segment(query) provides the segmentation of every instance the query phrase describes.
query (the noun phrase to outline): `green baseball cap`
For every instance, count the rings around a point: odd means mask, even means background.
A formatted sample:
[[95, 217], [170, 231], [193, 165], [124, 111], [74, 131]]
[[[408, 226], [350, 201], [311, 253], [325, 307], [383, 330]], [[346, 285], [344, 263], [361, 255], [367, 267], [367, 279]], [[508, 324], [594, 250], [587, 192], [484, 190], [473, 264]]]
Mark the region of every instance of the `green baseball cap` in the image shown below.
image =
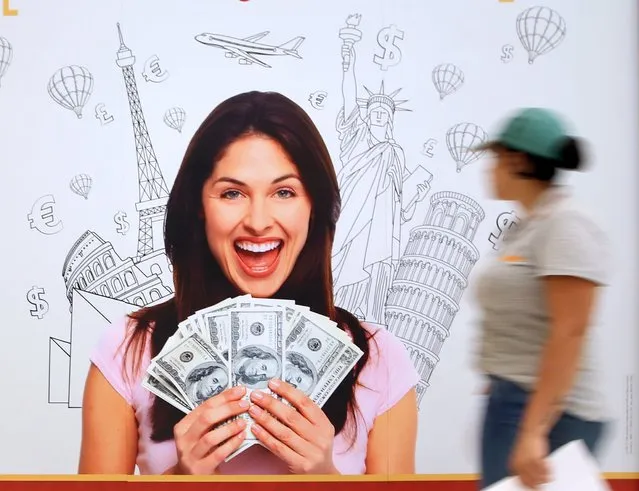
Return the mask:
[[562, 146], [567, 136], [564, 125], [556, 113], [544, 108], [524, 108], [516, 113], [507, 120], [497, 137], [477, 146], [474, 150], [482, 150], [493, 148], [499, 144], [514, 150], [523, 152], [533, 155], [553, 159], [560, 159]]

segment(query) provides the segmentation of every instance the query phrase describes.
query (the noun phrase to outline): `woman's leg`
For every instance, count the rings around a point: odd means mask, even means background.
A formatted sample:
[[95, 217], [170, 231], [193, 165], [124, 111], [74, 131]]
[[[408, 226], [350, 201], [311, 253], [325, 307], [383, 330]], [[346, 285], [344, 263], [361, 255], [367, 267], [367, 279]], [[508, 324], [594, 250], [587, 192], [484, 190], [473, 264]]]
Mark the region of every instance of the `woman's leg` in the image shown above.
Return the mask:
[[481, 439], [481, 469], [480, 490], [509, 476], [508, 462], [517, 434], [520, 421], [524, 410], [527, 397], [527, 393], [510, 382], [494, 379], [488, 398], [485, 411]]
[[596, 421], [587, 421], [569, 414], [564, 413], [557, 422], [549, 434], [550, 451], [552, 452], [564, 445], [570, 442], [578, 440], [583, 440], [585, 444], [592, 454], [596, 455], [598, 447], [605, 429], [605, 423]]
[[[525, 409], [529, 395], [525, 390], [510, 382], [496, 378], [493, 379], [485, 410], [481, 441], [481, 489], [486, 487], [510, 475], [508, 463], [517, 435], [519, 425]], [[595, 455], [607, 424], [600, 422], [583, 420], [569, 414], [564, 413], [553, 427], [548, 436], [549, 442], [549, 453], [554, 451], [565, 444], [577, 440], [583, 440], [590, 452]]]

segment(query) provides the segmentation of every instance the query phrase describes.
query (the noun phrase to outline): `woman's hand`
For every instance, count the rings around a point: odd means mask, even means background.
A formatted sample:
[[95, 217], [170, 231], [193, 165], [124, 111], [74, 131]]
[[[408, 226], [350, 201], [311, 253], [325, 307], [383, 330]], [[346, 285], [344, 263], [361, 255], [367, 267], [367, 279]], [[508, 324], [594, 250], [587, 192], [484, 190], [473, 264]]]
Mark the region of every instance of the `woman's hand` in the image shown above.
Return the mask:
[[239, 418], [232, 422], [217, 426], [232, 417], [248, 411], [249, 402], [241, 399], [247, 391], [244, 387], [239, 386], [227, 390], [207, 400], [188, 414], [174, 426], [174, 435], [177, 449], [178, 461], [175, 467], [168, 472], [174, 474], [185, 474], [208, 475], [213, 474], [218, 466], [233, 452], [239, 447], [246, 437], [245, 429], [246, 425], [245, 420]]
[[550, 481], [551, 477], [547, 458], [549, 450], [548, 439], [542, 432], [528, 432], [524, 431], [519, 435], [510, 458], [510, 468], [513, 474], [518, 476], [523, 485], [531, 489], [540, 489], [539, 486]]
[[339, 474], [332, 460], [333, 443], [335, 431], [333, 426], [319, 406], [302, 392], [285, 382], [273, 379], [268, 384], [272, 391], [291, 403], [293, 407], [287, 405], [271, 396], [259, 391], [253, 391], [251, 395], [252, 405], [248, 412], [256, 422], [250, 427], [258, 440], [274, 454], [287, 463], [290, 471], [295, 474]]

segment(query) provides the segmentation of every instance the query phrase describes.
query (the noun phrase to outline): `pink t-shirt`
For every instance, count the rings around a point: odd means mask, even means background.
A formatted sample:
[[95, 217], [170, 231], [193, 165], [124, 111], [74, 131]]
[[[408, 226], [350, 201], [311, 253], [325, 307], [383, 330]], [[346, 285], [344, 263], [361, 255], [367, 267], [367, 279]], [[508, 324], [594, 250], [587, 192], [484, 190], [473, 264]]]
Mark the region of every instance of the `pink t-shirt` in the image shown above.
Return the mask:
[[[355, 395], [358, 407], [357, 416], [357, 438], [351, 447], [350, 430], [344, 437], [343, 432], [335, 437], [333, 452], [334, 465], [343, 474], [366, 474], [365, 462], [367, 450], [368, 434], [376, 417], [386, 411], [399, 401], [419, 381], [419, 376], [402, 342], [382, 326], [363, 322], [362, 326], [376, 336], [370, 342], [369, 360], [361, 372]], [[150, 342], [147, 348], [134, 384], [127, 383], [134, 377], [123, 377], [122, 357], [125, 346], [123, 342], [134, 322], [124, 319], [107, 327], [90, 358], [114, 388], [134, 409], [138, 425], [138, 450], [136, 464], [141, 474], [160, 474], [177, 463], [176, 445], [173, 439], [159, 443], [151, 440], [151, 407], [155, 397], [141, 385], [144, 372], [150, 362]], [[218, 471], [223, 474], [289, 474], [286, 464], [261, 445], [254, 445], [231, 460], [219, 466]]]

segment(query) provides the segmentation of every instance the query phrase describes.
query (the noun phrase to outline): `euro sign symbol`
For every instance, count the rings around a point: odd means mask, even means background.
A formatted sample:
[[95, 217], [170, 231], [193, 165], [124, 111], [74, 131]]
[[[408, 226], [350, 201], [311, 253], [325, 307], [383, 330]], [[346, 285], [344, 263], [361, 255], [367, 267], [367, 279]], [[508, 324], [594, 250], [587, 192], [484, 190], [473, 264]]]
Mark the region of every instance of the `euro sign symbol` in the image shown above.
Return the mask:
[[503, 212], [497, 217], [496, 222], [497, 232], [491, 233], [488, 240], [493, 246], [493, 250], [498, 250], [500, 241], [502, 241], [504, 233], [511, 229], [513, 226], [517, 226], [519, 222], [519, 219], [513, 211], [508, 212]]
[[317, 91], [312, 93], [309, 97], [309, 101], [315, 109], [324, 109], [324, 102], [327, 96], [327, 92], [323, 91]]
[[144, 81], [158, 83], [165, 81], [169, 75], [168, 71], [162, 69], [159, 63], [159, 59], [157, 55], [152, 55], [146, 62], [144, 68], [143, 75]]
[[505, 63], [512, 61], [513, 57], [513, 53], [514, 47], [511, 45], [505, 45], [502, 47], [502, 51], [503, 55], [501, 56], [501, 60]]
[[34, 204], [31, 211], [27, 216], [30, 223], [30, 228], [35, 229], [44, 234], [51, 235], [58, 233], [63, 229], [63, 225], [61, 221], [55, 217], [55, 209], [54, 211], [55, 200], [52, 195], [46, 195], [39, 198]]
[[382, 56], [374, 55], [373, 61], [380, 66], [381, 70], [386, 71], [391, 66], [397, 65], [401, 60], [401, 52], [396, 43], [396, 39], [402, 40], [404, 37], [404, 32], [398, 29], [395, 25], [391, 25], [380, 30], [378, 34], [377, 41], [379, 45], [384, 51]]
[[45, 289], [34, 286], [27, 292], [27, 301], [33, 306], [30, 310], [30, 314], [34, 317], [38, 317], [38, 319], [42, 319], [49, 309], [49, 305], [47, 301], [41, 298], [42, 295], [45, 294]]
[[114, 216], [114, 220], [117, 225], [116, 229], [117, 233], [124, 235], [128, 232], [130, 226], [126, 219], [127, 215], [124, 211], [118, 211]]

